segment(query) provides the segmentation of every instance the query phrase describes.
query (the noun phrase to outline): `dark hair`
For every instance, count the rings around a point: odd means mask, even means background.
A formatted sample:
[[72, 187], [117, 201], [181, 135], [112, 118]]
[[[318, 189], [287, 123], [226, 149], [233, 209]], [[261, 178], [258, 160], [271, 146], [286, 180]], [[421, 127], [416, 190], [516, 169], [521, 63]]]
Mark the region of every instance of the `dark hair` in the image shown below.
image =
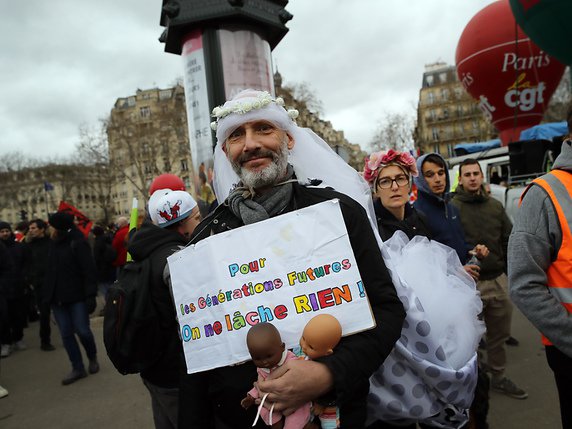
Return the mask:
[[95, 225], [92, 229], [92, 231], [93, 235], [97, 237], [103, 235], [104, 233], [105, 232], [103, 227], [99, 225]]
[[205, 183], [207, 182], [207, 178], [204, 172], [202, 171], [200, 171], [199, 174], [199, 179]]
[[31, 224], [35, 223], [38, 228], [44, 230], [46, 229], [48, 225], [47, 224], [44, 220], [37, 218], [39, 219], [33, 219], [29, 222], [30, 226]]
[[477, 164], [482, 175], [483, 172], [482, 169], [479, 163], [476, 159], [472, 158], [466, 158], [459, 166], [459, 176], [463, 175], [462, 174], [462, 170], [463, 166], [472, 165], [473, 165]]
[[430, 162], [435, 164], [446, 170], [448, 169], [446, 164], [444, 160], [439, 155], [435, 154], [429, 154], [423, 161], [422, 165], [423, 165], [427, 162]]
[[29, 222], [27, 221], [20, 221], [16, 226], [16, 230], [21, 231], [27, 231], [27, 230], [29, 226]]

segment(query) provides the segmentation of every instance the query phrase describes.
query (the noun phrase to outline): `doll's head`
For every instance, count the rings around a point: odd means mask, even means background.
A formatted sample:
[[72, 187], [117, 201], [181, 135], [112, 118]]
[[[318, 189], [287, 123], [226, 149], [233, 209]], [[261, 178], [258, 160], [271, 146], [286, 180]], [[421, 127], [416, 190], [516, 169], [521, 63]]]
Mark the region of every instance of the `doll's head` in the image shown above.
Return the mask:
[[248, 331], [246, 340], [248, 349], [254, 363], [257, 367], [270, 369], [278, 365], [283, 355], [285, 349], [285, 345], [282, 341], [278, 331], [271, 323], [260, 323], [255, 325]]
[[339, 322], [335, 317], [328, 314], [322, 314], [314, 317], [306, 324], [300, 341], [300, 345], [305, 355], [312, 359], [318, 358], [332, 354], [333, 350], [340, 340], [342, 332], [341, 326]]

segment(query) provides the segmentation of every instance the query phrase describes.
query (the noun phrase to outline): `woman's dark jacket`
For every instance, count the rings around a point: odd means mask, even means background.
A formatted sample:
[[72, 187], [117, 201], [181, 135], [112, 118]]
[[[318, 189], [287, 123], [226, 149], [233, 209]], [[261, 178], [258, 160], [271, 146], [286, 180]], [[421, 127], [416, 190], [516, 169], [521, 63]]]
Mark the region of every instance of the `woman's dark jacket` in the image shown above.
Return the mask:
[[24, 297], [26, 288], [25, 278], [25, 274], [29, 260], [29, 255], [27, 247], [23, 244], [15, 240], [14, 234], [11, 234], [8, 240], [3, 241], [9, 255], [11, 262], [11, 269], [6, 276], [5, 293], [5, 297], [10, 300], [15, 299], [21, 299]]
[[[348, 337], [344, 337], [331, 355], [317, 360], [325, 364], [333, 376], [336, 399], [342, 415], [353, 399], [367, 396], [369, 389], [369, 378], [389, 354], [400, 335], [405, 313], [402, 304], [397, 295], [364, 209], [352, 199], [331, 189], [311, 188], [293, 182], [293, 196], [285, 212], [292, 211], [338, 197], [350, 241], [377, 325], [372, 329]], [[209, 428], [214, 414], [230, 427], [241, 428], [251, 427], [256, 409], [252, 406], [247, 412], [241, 408], [240, 403], [257, 378], [256, 366], [250, 361], [244, 364], [220, 368], [186, 376], [181, 384], [180, 401], [181, 405], [179, 423], [181, 428]], [[211, 235], [243, 226], [242, 220], [236, 217], [225, 204], [221, 204], [213, 213], [197, 226], [192, 244]]]
[[427, 222], [424, 216], [420, 213], [409, 203], [405, 204], [404, 220], [399, 220], [388, 210], [384, 207], [379, 199], [374, 200], [374, 206], [379, 233], [383, 241], [390, 239], [396, 231], [403, 231], [410, 240], [417, 235], [431, 238], [430, 230]]
[[141, 377], [155, 385], [165, 388], [174, 388], [179, 386], [180, 374], [184, 369], [184, 365], [182, 344], [179, 335], [179, 327], [170, 287], [165, 281], [163, 276], [168, 257], [185, 245], [187, 241], [182, 235], [174, 231], [161, 228], [146, 220], [140, 228], [130, 239], [128, 243], [128, 250], [135, 261], [150, 259], [151, 266], [150, 296], [159, 317], [163, 340], [162, 348], [164, 352], [159, 360], [152, 366], [141, 372]]
[[117, 252], [113, 247], [111, 238], [104, 234], [95, 237], [93, 250], [93, 254], [97, 271], [97, 277], [99, 282], [104, 282], [108, 283], [114, 281], [116, 277], [116, 267], [112, 265], [117, 256]]
[[82, 233], [75, 227], [66, 232], [59, 232], [62, 236], [51, 242], [48, 258], [44, 295], [44, 299], [51, 304], [68, 304], [83, 301], [96, 296], [97, 290], [97, 282], [96, 269], [90, 246]]

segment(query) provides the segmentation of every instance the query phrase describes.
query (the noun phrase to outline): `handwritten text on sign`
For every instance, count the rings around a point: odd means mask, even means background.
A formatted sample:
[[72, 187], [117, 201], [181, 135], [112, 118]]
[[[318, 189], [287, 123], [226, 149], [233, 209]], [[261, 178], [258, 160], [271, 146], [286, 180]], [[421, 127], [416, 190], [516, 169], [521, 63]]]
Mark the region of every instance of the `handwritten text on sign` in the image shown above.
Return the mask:
[[245, 338], [249, 327], [261, 322], [271, 322], [278, 328], [288, 348], [297, 345], [304, 326], [315, 314], [326, 313], [334, 315], [342, 325], [344, 336], [373, 327], [374, 322], [340, 209], [338, 200], [332, 200], [210, 237], [169, 257], [168, 261], [188, 373], [193, 373], [241, 362], [249, 359]]

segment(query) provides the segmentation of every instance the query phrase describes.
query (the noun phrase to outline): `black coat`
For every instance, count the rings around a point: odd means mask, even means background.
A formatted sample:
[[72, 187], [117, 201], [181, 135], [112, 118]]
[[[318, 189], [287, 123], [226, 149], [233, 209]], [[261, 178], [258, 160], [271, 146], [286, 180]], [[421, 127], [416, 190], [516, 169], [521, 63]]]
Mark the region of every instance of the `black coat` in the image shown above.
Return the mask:
[[[358, 203], [344, 195], [329, 189], [310, 188], [293, 183], [293, 196], [284, 212], [292, 211], [338, 197], [352, 247], [377, 325], [375, 328], [342, 339], [332, 355], [317, 359], [328, 367], [333, 376], [336, 401], [343, 416], [346, 407], [356, 398], [365, 398], [369, 390], [369, 377], [383, 362], [394, 346], [401, 333], [405, 312], [392, 283], [364, 209]], [[256, 366], [250, 361], [244, 364], [221, 368], [186, 376], [181, 384], [180, 401], [181, 405], [179, 423], [181, 428], [209, 428], [214, 414], [230, 427], [242, 428], [251, 427], [257, 407], [251, 407], [247, 412], [241, 408], [240, 402], [257, 378]], [[196, 228], [192, 243], [211, 235], [242, 226], [242, 221], [233, 215], [226, 204], [222, 204]]]
[[[13, 264], [9, 253], [4, 243], [0, 239], [0, 299], [4, 300], [7, 298], [9, 281], [13, 267]], [[4, 311], [7, 310], [3, 307]], [[1, 307], [0, 311], [2, 311]], [[0, 322], [1, 324], [1, 317]]]
[[179, 338], [179, 328], [170, 287], [165, 281], [163, 276], [168, 257], [174, 253], [186, 244], [186, 239], [179, 233], [156, 226], [147, 220], [128, 242], [128, 251], [136, 262], [147, 258], [151, 259], [151, 298], [161, 321], [161, 329], [163, 333], [164, 344], [163, 348], [164, 352], [160, 360], [151, 367], [141, 372], [141, 376], [153, 384], [166, 388], [178, 387], [180, 379], [180, 374], [184, 369], [184, 364], [182, 344]]
[[112, 265], [117, 256], [117, 252], [112, 245], [112, 239], [104, 234], [101, 235], [94, 238], [93, 254], [97, 271], [97, 278], [99, 282], [113, 282], [116, 277], [116, 267]]
[[35, 238], [26, 243], [29, 250], [30, 262], [29, 260], [28, 269], [26, 275], [28, 283], [32, 285], [37, 290], [41, 290], [45, 279], [48, 265], [48, 258], [51, 241], [49, 237], [45, 236], [39, 238]]
[[4, 296], [9, 300], [16, 299], [21, 299], [24, 297], [26, 288], [25, 277], [25, 273], [27, 270], [27, 264], [29, 260], [28, 248], [22, 243], [15, 241], [15, 236], [11, 234], [10, 238], [3, 242], [8, 252], [11, 263], [11, 268], [5, 278]]
[[424, 216], [414, 208], [411, 204], [407, 203], [405, 206], [404, 220], [399, 220], [381, 204], [380, 200], [376, 199], [374, 205], [379, 233], [383, 241], [385, 241], [392, 237], [397, 230], [402, 231], [411, 239], [417, 235], [423, 236], [431, 238], [430, 230], [427, 222]]
[[83, 301], [89, 297], [95, 297], [97, 292], [97, 283], [96, 270], [90, 246], [82, 233], [77, 228], [73, 228], [63, 236], [51, 242], [48, 259], [48, 266], [44, 288], [44, 299], [51, 304], [68, 304]]

